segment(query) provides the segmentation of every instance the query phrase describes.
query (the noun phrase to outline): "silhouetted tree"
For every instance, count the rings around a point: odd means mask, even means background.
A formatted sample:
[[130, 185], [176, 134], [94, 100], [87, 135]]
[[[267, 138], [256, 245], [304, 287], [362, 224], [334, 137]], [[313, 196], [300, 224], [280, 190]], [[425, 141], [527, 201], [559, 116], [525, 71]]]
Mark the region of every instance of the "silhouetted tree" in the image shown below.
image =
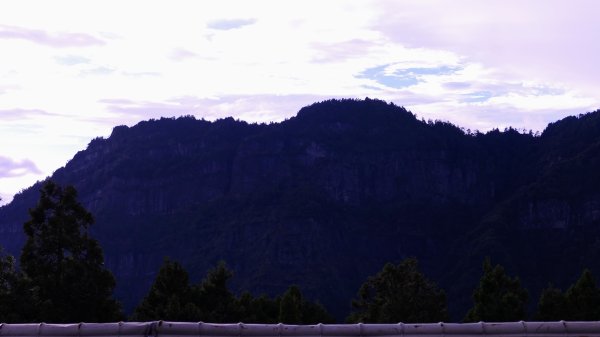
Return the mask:
[[19, 323], [39, 321], [36, 316], [36, 312], [33, 301], [29, 279], [16, 269], [16, 265], [14, 257], [10, 255], [4, 255], [0, 246], [0, 322], [13, 323]]
[[216, 267], [208, 271], [207, 275], [203, 281], [194, 287], [196, 300], [201, 312], [201, 320], [208, 322], [213, 322], [220, 323], [236, 321], [240, 314], [234, 296], [227, 287], [227, 283], [233, 275], [232, 271], [227, 268], [225, 262], [220, 261]]
[[15, 301], [15, 296], [14, 292], [17, 280], [17, 273], [15, 269], [15, 264], [14, 257], [10, 255], [6, 255], [2, 254], [2, 250], [0, 247], [0, 322], [13, 322], [15, 317], [14, 307]]
[[300, 289], [294, 285], [289, 287], [287, 291], [283, 295], [280, 304], [279, 316], [279, 320], [281, 323], [292, 324], [302, 324], [302, 304], [303, 300], [302, 295]]
[[381, 323], [404, 322], [408, 323], [419, 322], [437, 322], [447, 320], [447, 308], [445, 292], [437, 287], [435, 283], [427, 279], [418, 269], [418, 262], [414, 257], [403, 260], [399, 265], [386, 264], [380, 272], [374, 276], [369, 277], [359, 290], [357, 299], [353, 300], [352, 305], [355, 311], [346, 319], [350, 322]]
[[480, 280], [479, 286], [474, 290], [473, 297], [474, 305], [467, 314], [464, 320], [467, 322], [486, 321], [516, 321], [525, 319], [526, 315], [525, 307], [528, 297], [528, 292], [521, 285], [518, 277], [512, 278], [506, 275], [503, 267], [499, 265], [492, 267], [490, 259], [486, 258], [483, 265], [483, 274]]
[[278, 323], [280, 300], [280, 298], [272, 299], [265, 295], [262, 295], [258, 297], [253, 297], [249, 292], [243, 292], [236, 301], [240, 313], [240, 317], [239, 321], [247, 323]]
[[332, 323], [334, 320], [320, 303], [307, 301], [303, 296], [299, 287], [295, 285], [291, 285], [282, 296], [281, 299], [276, 299], [279, 304], [279, 314], [278, 321], [282, 323], [291, 324], [307, 324], [328, 323]]
[[566, 299], [568, 311], [568, 316], [564, 319], [580, 321], [585, 321], [600, 320], [600, 290], [597, 286], [594, 278], [589, 270], [585, 268], [577, 282], [568, 289], [566, 293]]
[[554, 321], [563, 320], [569, 317], [565, 293], [564, 295], [560, 289], [558, 289], [549, 284], [548, 288], [544, 289], [540, 297], [537, 310], [536, 319], [543, 321]]
[[197, 305], [193, 302], [192, 292], [187, 271], [178, 263], [170, 260], [166, 257], [148, 293], [139, 305], [135, 309], [131, 320], [141, 321], [162, 320], [185, 321], [198, 321], [201, 315], [200, 310]]
[[118, 320], [122, 317], [119, 304], [112, 297], [115, 281], [113, 275], [105, 268], [102, 251], [96, 240], [90, 237], [88, 229], [93, 222], [93, 217], [77, 200], [77, 192], [73, 186], [62, 187], [49, 180], [42, 184], [40, 199], [36, 207], [30, 210], [30, 220], [23, 225], [27, 239], [20, 260], [22, 270], [29, 281], [29, 287], [34, 290], [33, 297], [37, 320], [47, 322], [105, 322]]
[[334, 319], [328, 312], [324, 306], [317, 301], [313, 302], [304, 300], [302, 307], [302, 324], [307, 324], [330, 323], [334, 323]]

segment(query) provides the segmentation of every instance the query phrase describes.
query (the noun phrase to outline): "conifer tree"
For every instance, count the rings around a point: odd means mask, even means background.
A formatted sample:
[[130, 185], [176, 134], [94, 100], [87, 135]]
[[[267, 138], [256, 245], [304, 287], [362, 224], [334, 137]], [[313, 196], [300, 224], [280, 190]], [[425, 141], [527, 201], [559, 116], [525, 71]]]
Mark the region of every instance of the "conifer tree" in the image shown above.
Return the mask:
[[351, 303], [355, 311], [347, 318], [348, 322], [383, 323], [403, 322], [408, 323], [440, 322], [447, 319], [447, 308], [445, 292], [438, 288], [436, 284], [426, 278], [418, 269], [418, 261], [414, 258], [407, 258], [397, 265], [387, 263], [378, 274], [369, 278], [361, 287], [358, 293], [358, 298]]
[[255, 297], [248, 292], [243, 292], [236, 301], [236, 305], [240, 312], [239, 321], [247, 323], [271, 323], [269, 324], [279, 323], [278, 316], [279, 314], [280, 298], [274, 299], [270, 298], [264, 294], [258, 297]]
[[240, 315], [235, 297], [231, 291], [227, 287], [227, 283], [233, 275], [232, 271], [228, 269], [224, 261], [220, 261], [216, 267], [208, 271], [207, 275], [204, 280], [193, 288], [201, 313], [201, 319], [206, 322], [224, 323], [237, 321], [237, 319]]
[[300, 290], [297, 286], [293, 285], [288, 288], [288, 289], [283, 295], [280, 302], [279, 317], [279, 322], [289, 324], [302, 324], [302, 308], [303, 300], [302, 295]]
[[517, 321], [525, 319], [526, 315], [525, 307], [528, 297], [528, 292], [521, 285], [518, 277], [512, 278], [506, 275], [503, 267], [499, 265], [492, 267], [490, 259], [486, 258], [483, 265], [483, 274], [480, 280], [479, 286], [474, 290], [473, 297], [474, 305], [467, 314], [464, 320], [467, 322], [486, 321], [490, 322], [511, 321]]
[[580, 321], [585, 321], [600, 320], [600, 290], [597, 286], [594, 278], [589, 270], [585, 268], [577, 282], [568, 289], [566, 293], [566, 300], [569, 313], [566, 319]]
[[40, 199], [36, 207], [30, 210], [30, 220], [23, 225], [27, 238], [20, 260], [22, 270], [29, 281], [30, 288], [34, 290], [33, 297], [37, 320], [47, 322], [105, 322], [118, 320], [122, 317], [119, 304], [111, 296], [116, 283], [110, 271], [105, 268], [103, 254], [98, 242], [90, 236], [88, 230], [94, 220], [92, 216], [77, 200], [77, 192], [73, 186], [62, 187], [49, 180], [42, 184]]
[[196, 321], [200, 320], [200, 311], [197, 305], [193, 301], [191, 288], [187, 271], [177, 262], [165, 259], [148, 293], [134, 311], [132, 320], [141, 321], [161, 320], [184, 321]]
[[35, 308], [33, 301], [31, 288], [29, 279], [16, 269], [16, 265], [14, 257], [10, 255], [4, 255], [0, 246], [0, 322], [13, 323], [25, 323], [38, 321]]
[[566, 297], [561, 290], [550, 285], [545, 289], [544, 289], [540, 297], [537, 310], [536, 319], [543, 321], [554, 321], [565, 320], [569, 316], [568, 311]]
[[14, 321], [15, 288], [17, 280], [17, 273], [15, 269], [14, 257], [2, 254], [2, 250], [0, 247], [0, 322], [10, 322]]

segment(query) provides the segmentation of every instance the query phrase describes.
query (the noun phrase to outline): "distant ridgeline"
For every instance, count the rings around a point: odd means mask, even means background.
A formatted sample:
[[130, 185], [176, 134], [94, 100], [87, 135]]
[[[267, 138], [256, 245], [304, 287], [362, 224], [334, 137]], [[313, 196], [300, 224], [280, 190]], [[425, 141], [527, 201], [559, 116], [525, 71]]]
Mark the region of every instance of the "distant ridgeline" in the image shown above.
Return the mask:
[[[302, 108], [297, 116], [278, 124], [250, 124], [230, 118], [210, 122], [189, 117], [143, 121], [133, 127], [117, 126], [108, 139], [97, 138], [51, 176], [56, 182], [75, 185], [81, 202], [96, 218], [91, 230], [102, 246], [108, 266], [117, 279], [117, 295], [129, 312], [148, 290], [165, 256], [181, 262], [196, 281], [221, 259], [234, 271], [233, 290], [280, 295], [290, 284], [298, 284], [308, 298], [320, 301], [335, 316], [342, 319], [350, 310], [350, 301], [366, 277], [379, 271], [386, 262], [397, 263], [410, 255], [418, 258], [423, 272], [447, 292], [451, 317], [461, 319], [471, 303], [471, 293], [480, 280], [482, 259], [487, 256], [521, 278], [533, 304], [549, 281], [563, 289], [574, 282], [584, 267], [600, 274], [600, 111], [563, 119], [549, 125], [540, 136], [511, 130], [469, 133], [447, 122], [420, 121], [406, 109], [376, 100], [330, 100]], [[39, 197], [39, 185], [34, 185], [16, 196], [13, 202], [0, 209], [0, 246], [18, 256], [24, 242], [23, 225]]]

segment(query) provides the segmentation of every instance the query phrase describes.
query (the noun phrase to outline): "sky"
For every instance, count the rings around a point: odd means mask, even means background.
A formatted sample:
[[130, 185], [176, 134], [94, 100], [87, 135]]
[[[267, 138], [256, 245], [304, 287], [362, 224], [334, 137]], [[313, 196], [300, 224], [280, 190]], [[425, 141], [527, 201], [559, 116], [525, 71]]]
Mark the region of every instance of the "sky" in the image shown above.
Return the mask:
[[302, 106], [332, 98], [378, 98], [408, 108], [420, 118], [449, 121], [466, 129], [485, 131], [509, 126], [541, 132], [550, 121], [600, 109], [600, 19], [600, 0], [392, 0], [180, 1], [110, 1], [34, 1], [22, 0], [0, 2], [0, 199], [0, 204], [9, 202], [13, 195], [52, 174], [96, 137], [108, 137], [114, 125], [134, 125], [141, 120], [186, 115], [212, 120], [229, 116], [250, 122], [282, 121], [295, 115]]

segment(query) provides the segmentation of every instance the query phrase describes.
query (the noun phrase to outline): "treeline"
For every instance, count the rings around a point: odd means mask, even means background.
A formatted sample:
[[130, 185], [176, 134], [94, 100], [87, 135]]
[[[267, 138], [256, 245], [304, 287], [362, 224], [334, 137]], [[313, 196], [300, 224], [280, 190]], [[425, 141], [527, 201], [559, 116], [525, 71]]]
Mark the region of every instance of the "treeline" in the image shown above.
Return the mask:
[[246, 291], [237, 298], [227, 287], [227, 283], [233, 274], [226, 266], [224, 262], [220, 262], [214, 269], [210, 270], [204, 280], [198, 284], [190, 285], [187, 271], [177, 262], [165, 259], [149, 292], [135, 310], [130, 320], [137, 321], [165, 320], [180, 321], [202, 321], [219, 323], [234, 322], [273, 323], [302, 324], [333, 323], [333, 319], [319, 303], [306, 300], [297, 286], [290, 286], [283, 295], [272, 298], [265, 295], [255, 297]]
[[[112, 294], [115, 284], [114, 276], [105, 268], [101, 248], [87, 231], [94, 220], [92, 216], [77, 200], [77, 191], [71, 186], [63, 187], [47, 180], [43, 185], [38, 205], [30, 210], [30, 220], [23, 224], [27, 240], [20, 257], [20, 269], [13, 256], [0, 254], [0, 322], [47, 322], [52, 323], [75, 322], [107, 322], [127, 319], [137, 321], [161, 320], [188, 321], [307, 324], [328, 323], [335, 321], [321, 304], [306, 299], [298, 286], [290, 286], [283, 294], [273, 297], [262, 295], [257, 297], [247, 292], [236, 296], [226, 285], [233, 275], [222, 261], [198, 283], [192, 283], [186, 270], [176, 261], [165, 259], [149, 291], [130, 317], [126, 317]], [[542, 293], [534, 315], [528, 315], [527, 308], [529, 294], [518, 278], [509, 276], [499, 264], [494, 266], [487, 258], [483, 264], [483, 271], [479, 284], [472, 293], [473, 305], [463, 318], [464, 322], [489, 321], [516, 321], [530, 319], [546, 321], [567, 320], [600, 320], [600, 290], [590, 271], [585, 269], [579, 279], [564, 292], [550, 284]], [[366, 280], [351, 303], [352, 310], [346, 321], [350, 323], [441, 322], [449, 319], [445, 292], [419, 270], [416, 258], [408, 258], [396, 265], [387, 263], [380, 272]]]

